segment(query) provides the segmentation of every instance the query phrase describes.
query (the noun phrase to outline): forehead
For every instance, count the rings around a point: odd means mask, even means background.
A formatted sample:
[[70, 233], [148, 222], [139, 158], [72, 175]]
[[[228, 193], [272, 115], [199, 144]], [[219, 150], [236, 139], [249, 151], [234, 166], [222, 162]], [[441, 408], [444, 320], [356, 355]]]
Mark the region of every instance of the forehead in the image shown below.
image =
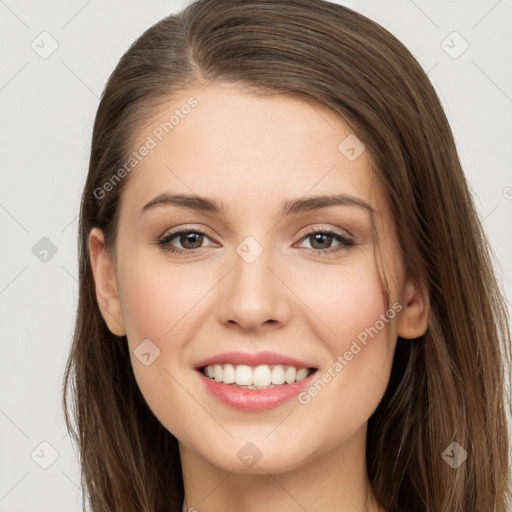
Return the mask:
[[[287, 198], [318, 194], [339, 193], [353, 195], [369, 203], [378, 211], [381, 194], [377, 193], [369, 158], [362, 143], [342, 119], [324, 106], [285, 95], [257, 95], [234, 85], [211, 84], [204, 89], [190, 88], [175, 96], [157, 110], [143, 129], [136, 134], [138, 142], [134, 148], [138, 160], [130, 174], [129, 182], [123, 192], [122, 207], [133, 213], [157, 195], [165, 192], [194, 194], [218, 198], [228, 211], [239, 206], [252, 211], [278, 207]], [[143, 144], [151, 149], [141, 156]]]

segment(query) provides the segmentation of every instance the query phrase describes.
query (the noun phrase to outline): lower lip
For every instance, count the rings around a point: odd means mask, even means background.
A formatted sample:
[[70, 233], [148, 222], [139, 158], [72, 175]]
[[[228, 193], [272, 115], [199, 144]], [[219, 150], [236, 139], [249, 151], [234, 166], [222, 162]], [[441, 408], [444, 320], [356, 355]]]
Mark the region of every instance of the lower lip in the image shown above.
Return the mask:
[[303, 380], [290, 384], [286, 384], [263, 390], [240, 388], [213, 380], [198, 371], [199, 375], [203, 381], [207, 389], [212, 395], [225, 404], [231, 407], [242, 410], [258, 412], [275, 408], [298, 395], [311, 384], [313, 378], [317, 371], [314, 371]]

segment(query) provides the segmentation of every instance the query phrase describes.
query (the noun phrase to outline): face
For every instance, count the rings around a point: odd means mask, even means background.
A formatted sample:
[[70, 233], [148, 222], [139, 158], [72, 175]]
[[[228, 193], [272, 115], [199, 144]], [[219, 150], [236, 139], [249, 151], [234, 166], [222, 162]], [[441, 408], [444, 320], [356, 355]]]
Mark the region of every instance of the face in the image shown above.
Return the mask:
[[[91, 257], [99, 304], [109, 328], [118, 335], [127, 335], [135, 377], [147, 402], [158, 419], [185, 446], [216, 467], [239, 472], [279, 472], [295, 468], [364, 437], [368, 420], [380, 401], [387, 387], [397, 335], [413, 339], [426, 329], [420, 313], [423, 309], [422, 294], [405, 277], [386, 197], [373, 176], [367, 152], [348, 126], [326, 108], [286, 96], [255, 96], [232, 85], [213, 84], [204, 89], [190, 89], [173, 98], [138, 135], [142, 143], [150, 138], [156, 143], [132, 171], [122, 195], [115, 262], [106, 257], [101, 231], [94, 229], [90, 235]], [[372, 210], [391, 293], [389, 306], [383, 293], [376, 260], [377, 241], [372, 234]], [[193, 108], [182, 108], [168, 134], [160, 126], [191, 97], [195, 98]], [[246, 455], [261, 457], [253, 467], [247, 463]], [[174, 196], [191, 196], [188, 202]], [[322, 202], [310, 199], [325, 196]]]

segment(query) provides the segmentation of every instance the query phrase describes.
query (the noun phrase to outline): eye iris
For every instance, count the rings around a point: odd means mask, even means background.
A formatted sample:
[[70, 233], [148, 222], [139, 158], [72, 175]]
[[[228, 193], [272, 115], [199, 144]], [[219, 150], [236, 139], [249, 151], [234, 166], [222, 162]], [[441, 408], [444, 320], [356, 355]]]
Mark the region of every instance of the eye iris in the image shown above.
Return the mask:
[[[322, 244], [326, 245], [325, 244], [329, 246], [332, 242], [333, 236], [325, 233], [318, 233], [312, 236], [313, 240], [312, 247], [316, 249], [324, 249], [327, 247], [315, 247], [315, 245], [318, 241], [322, 246]], [[322, 238], [327, 239], [322, 241]]]
[[[181, 243], [183, 247], [190, 249], [198, 248], [201, 247], [203, 240], [203, 235], [199, 233], [185, 233], [180, 235], [180, 243]], [[194, 245], [194, 243], [199, 243], [198, 247], [194, 246], [191, 247], [190, 244]]]

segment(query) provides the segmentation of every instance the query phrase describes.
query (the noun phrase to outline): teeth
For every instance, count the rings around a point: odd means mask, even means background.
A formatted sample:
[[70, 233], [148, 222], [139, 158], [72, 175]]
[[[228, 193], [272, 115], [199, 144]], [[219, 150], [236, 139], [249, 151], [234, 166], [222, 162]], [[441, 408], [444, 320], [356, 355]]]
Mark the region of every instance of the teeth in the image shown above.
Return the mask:
[[271, 372], [270, 368], [266, 365], [255, 367], [252, 378], [253, 382], [249, 384], [254, 384], [258, 388], [266, 388], [272, 384]]
[[222, 381], [227, 384], [231, 384], [236, 382], [236, 374], [234, 366], [231, 364], [225, 364], [224, 367], [223, 372], [223, 376]]
[[236, 378], [235, 382], [239, 385], [253, 385], [253, 375], [251, 367], [244, 365], [238, 365], [235, 370], [235, 374]]
[[215, 366], [214, 364], [214, 379], [218, 382], [222, 382], [223, 380], [223, 369], [221, 365], [216, 364]]
[[284, 384], [285, 380], [285, 372], [282, 366], [278, 365], [273, 367], [271, 374], [271, 378], [272, 384], [277, 385], [279, 385]]
[[308, 373], [309, 373], [307, 368], [302, 368], [298, 370], [296, 376], [296, 380], [297, 382], [302, 380], [307, 377]]
[[295, 368], [296, 367], [288, 367], [285, 374], [285, 381], [289, 384], [293, 383], [296, 379], [296, 375], [297, 371]]
[[208, 377], [216, 381], [234, 385], [238, 387], [243, 387], [251, 389], [265, 389], [285, 384], [290, 384], [301, 381], [311, 373], [311, 370], [307, 368], [296, 368], [292, 366], [274, 365], [276, 366], [262, 365], [255, 367], [245, 365], [235, 365], [227, 363], [211, 365], [204, 368], [203, 373]]

